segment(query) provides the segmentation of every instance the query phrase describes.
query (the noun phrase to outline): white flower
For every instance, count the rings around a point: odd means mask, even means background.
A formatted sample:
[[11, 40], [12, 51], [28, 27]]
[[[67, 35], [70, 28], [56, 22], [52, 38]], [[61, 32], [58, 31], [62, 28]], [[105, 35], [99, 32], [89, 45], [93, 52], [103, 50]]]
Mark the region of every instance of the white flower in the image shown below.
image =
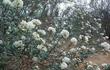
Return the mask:
[[77, 50], [74, 48], [72, 48], [68, 51], [72, 52], [76, 52]]
[[70, 42], [71, 40], [71, 44], [72, 43], [75, 45], [77, 45], [78, 40], [74, 37], [72, 38], [71, 38]]
[[79, 39], [83, 39], [84, 35], [79, 35]]
[[27, 22], [23, 20], [22, 21], [19, 25], [19, 28], [25, 31], [26, 29], [31, 30], [36, 27], [35, 26], [32, 22]]
[[11, 3], [11, 1], [9, 0], [2, 0], [4, 1], [1, 3], [6, 4], [10, 5]]
[[93, 66], [92, 65], [88, 65], [87, 68], [93, 68]]
[[103, 68], [104, 67], [108, 65], [105, 63], [102, 64]]
[[34, 27], [35, 29], [35, 23], [34, 25], [31, 21], [27, 23], [27, 29], [32, 30]]
[[21, 39], [24, 40], [27, 38], [25, 36], [21, 36]]
[[36, 46], [38, 47], [36, 48], [41, 49], [45, 46], [41, 44], [41, 45]]
[[95, 52], [96, 49], [93, 47], [91, 49], [92, 52]]
[[38, 58], [37, 57], [33, 57], [32, 60], [36, 62], [38, 61]]
[[85, 38], [85, 42], [88, 43], [90, 37], [88, 36], [83, 37]]
[[106, 33], [101, 33], [99, 34], [103, 36], [105, 34]]
[[35, 40], [40, 40], [40, 36], [37, 32], [33, 32], [32, 34]]
[[22, 20], [20, 24], [19, 23], [19, 27], [20, 29], [25, 31], [27, 27], [27, 22], [23, 20]]
[[76, 48], [78, 52], [79, 50], [80, 52], [81, 48]]
[[39, 38], [39, 40], [41, 40], [44, 45], [46, 41], [46, 40], [42, 38]]
[[64, 62], [70, 63], [68, 62], [70, 62], [70, 58], [66, 57], [65, 57], [61, 60]]
[[38, 19], [34, 19], [30, 22], [32, 22], [37, 25], [41, 25], [43, 23]]
[[101, 70], [98, 65], [96, 68], [96, 70]]
[[22, 8], [23, 6], [23, 1], [21, 0], [14, 0], [11, 4], [12, 7], [18, 8]]
[[65, 30], [62, 30], [60, 34], [64, 37], [62, 38], [68, 38], [69, 36], [69, 32], [68, 31], [64, 29]]
[[43, 51], [47, 52], [47, 48], [45, 47], [43, 47], [42, 50], [45, 50]]
[[22, 41], [23, 40], [18, 40], [20, 41], [16, 41], [12, 44], [16, 47], [23, 47], [24, 45]]
[[35, 66], [36, 69], [39, 70], [40, 70], [39, 66]]
[[66, 55], [67, 54], [64, 50], [64, 52], [62, 52], [62, 55]]
[[62, 62], [60, 66], [62, 70], [63, 69], [65, 69], [69, 66], [64, 62]]
[[4, 41], [0, 40], [0, 44], [3, 44], [3, 42]]
[[75, 62], [77, 61], [77, 58], [73, 58], [72, 61]]
[[87, 49], [86, 46], [81, 46], [82, 49]]
[[108, 51], [109, 49], [110, 51], [110, 44], [106, 42], [104, 42], [100, 44], [103, 48], [106, 48], [104, 49]]
[[37, 31], [43, 35], [47, 35], [46, 34], [45, 30], [38, 29], [40, 30]]
[[42, 44], [40, 45], [39, 45], [36, 47], [40, 50], [45, 50], [43, 51], [47, 52], [47, 48]]
[[110, 37], [106, 36], [102, 38], [105, 40], [110, 39], [108, 38]]
[[56, 29], [52, 27], [50, 27], [49, 26], [48, 31], [54, 33], [56, 32]]
[[109, 36], [105, 36], [106, 39], [109, 39]]

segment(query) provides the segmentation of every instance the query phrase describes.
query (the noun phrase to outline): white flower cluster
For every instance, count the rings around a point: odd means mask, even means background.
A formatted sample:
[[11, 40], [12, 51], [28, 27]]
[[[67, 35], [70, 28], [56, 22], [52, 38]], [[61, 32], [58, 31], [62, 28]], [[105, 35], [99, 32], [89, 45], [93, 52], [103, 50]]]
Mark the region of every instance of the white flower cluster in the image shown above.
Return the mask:
[[99, 66], [95, 65], [95, 68], [94, 65], [88, 65], [87, 68], [87, 70], [94, 70], [92, 69], [97, 70], [101, 70]]
[[34, 39], [38, 41], [42, 41], [43, 44], [45, 44], [45, 40], [41, 37], [40, 36], [37, 32], [33, 32], [32, 35]]
[[[41, 23], [40, 20], [38, 21], [38, 19], [36, 19], [36, 22], [34, 22], [35, 21], [35, 18], [34, 21], [33, 20], [32, 21], [26, 22], [26, 21], [22, 20], [22, 22], [20, 24], [19, 27], [21, 29], [24, 30], [24, 31], [28, 29], [28, 30], [31, 30], [34, 29], [36, 25], [40, 25]], [[36, 24], [35, 24], [36, 23]]]
[[23, 20], [22, 21], [19, 26], [19, 28], [23, 30], [23, 31], [26, 30], [27, 26], [26, 28], [27, 24], [27, 22]]
[[[84, 40], [87, 44], [88, 42], [91, 37], [92, 36], [86, 35], [88, 36], [80, 35], [79, 34], [79, 39], [83, 39], [84, 37]], [[91, 32], [90, 29], [89, 31]]]
[[56, 29], [52, 27], [50, 27], [49, 26], [48, 31], [54, 33], [56, 32]]
[[104, 67], [108, 65], [105, 63], [102, 64], [103, 68]]
[[66, 62], [62, 62], [60, 66], [62, 70], [63, 69], [66, 69], [68, 66]]
[[14, 0], [11, 5], [13, 7], [18, 8], [22, 8], [23, 6], [23, 1], [21, 0]]
[[61, 60], [64, 62], [69, 63], [70, 62], [70, 58], [66, 57], [65, 57]]
[[33, 57], [32, 60], [36, 62], [38, 61], [38, 58], [37, 57]]
[[106, 36], [102, 38], [105, 40], [110, 39], [108, 38], [110, 37]]
[[97, 65], [96, 70], [101, 70], [99, 66], [98, 67]]
[[88, 43], [90, 37], [91, 38], [90, 36], [89, 36], [84, 36], [85, 42]]
[[60, 34], [64, 37], [63, 38], [67, 39], [69, 36], [69, 31], [64, 29], [63, 29]]
[[92, 65], [88, 65], [87, 68], [88, 69], [93, 69], [93, 66]]
[[3, 0], [3, 4], [6, 4], [11, 5], [11, 1], [9, 0]]
[[17, 40], [19, 41], [16, 41], [12, 44], [16, 47], [21, 47], [25, 46], [25, 43], [24, 45], [22, 40]]
[[30, 21], [31, 22], [27, 22], [27, 27], [26, 25], [27, 29], [31, 30], [35, 28], [35, 25]]
[[79, 39], [83, 39], [84, 35], [79, 35]]
[[47, 47], [42, 44], [40, 45], [39, 45], [36, 47], [40, 50], [44, 50], [43, 51], [47, 52]]
[[110, 51], [110, 44], [106, 42], [104, 42], [100, 44], [106, 51]]
[[81, 49], [87, 49], [87, 47], [83, 45], [82, 47], [81, 45]]
[[46, 35], [46, 31], [41, 29], [40, 29], [38, 30], [37, 30], [40, 34], [45, 35]]
[[23, 34], [21, 37], [22, 40], [26, 40], [26, 38]]
[[70, 58], [66, 57], [65, 56], [62, 60], [61, 66], [60, 64], [61, 69], [65, 69], [69, 66], [66, 64], [70, 62]]
[[37, 32], [33, 32], [32, 34], [35, 40], [40, 40], [40, 36]]
[[78, 41], [74, 36], [72, 39], [71, 37], [71, 41], [70, 39], [71, 43], [75, 44], [73, 45], [76, 46]]
[[23, 1], [21, 0], [14, 0], [12, 3], [11, 0], [3, 0], [3, 4], [7, 4], [11, 6], [11, 7], [18, 8], [22, 8], [23, 6]]
[[78, 51], [77, 50], [76, 48], [72, 48], [69, 50], [72, 54], [73, 51], [73, 53]]
[[93, 47], [89, 50], [91, 50], [91, 52], [95, 52], [97, 50]]
[[34, 22], [32, 23], [36, 25], [41, 25], [42, 24], [40, 20], [36, 19], [34, 19], [30, 22]]

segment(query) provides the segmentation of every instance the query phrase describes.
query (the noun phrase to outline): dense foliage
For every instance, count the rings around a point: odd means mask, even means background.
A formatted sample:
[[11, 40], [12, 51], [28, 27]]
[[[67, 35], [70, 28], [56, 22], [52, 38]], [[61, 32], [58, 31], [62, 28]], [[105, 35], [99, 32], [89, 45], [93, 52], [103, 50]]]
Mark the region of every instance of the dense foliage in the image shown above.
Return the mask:
[[[86, 58], [98, 52], [110, 52], [110, 45], [107, 40], [108, 39], [110, 34], [109, 30], [110, 24], [108, 23], [109, 21], [108, 13], [109, 2], [101, 0], [102, 1], [98, 0], [102, 3], [108, 3], [103, 5], [98, 2], [94, 0], [89, 3], [84, 4], [86, 3], [79, 2], [76, 0], [4, 0], [0, 1], [0, 70], [62, 70], [60, 69], [69, 70], [100, 70], [100, 68], [98, 65], [88, 61], [85, 61]], [[106, 70], [110, 68], [109, 64], [102, 64], [103, 69]], [[108, 6], [103, 6], [106, 5]]]

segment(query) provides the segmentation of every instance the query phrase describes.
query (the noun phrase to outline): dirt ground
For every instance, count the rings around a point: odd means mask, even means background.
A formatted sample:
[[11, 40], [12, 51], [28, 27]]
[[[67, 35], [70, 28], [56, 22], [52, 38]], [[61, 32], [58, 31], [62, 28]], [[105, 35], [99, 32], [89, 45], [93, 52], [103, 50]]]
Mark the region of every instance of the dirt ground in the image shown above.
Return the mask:
[[110, 64], [110, 53], [105, 53], [107, 54], [103, 53], [98, 53], [96, 54], [91, 56], [86, 59], [86, 61], [91, 61], [96, 64], [100, 65], [104, 63]]

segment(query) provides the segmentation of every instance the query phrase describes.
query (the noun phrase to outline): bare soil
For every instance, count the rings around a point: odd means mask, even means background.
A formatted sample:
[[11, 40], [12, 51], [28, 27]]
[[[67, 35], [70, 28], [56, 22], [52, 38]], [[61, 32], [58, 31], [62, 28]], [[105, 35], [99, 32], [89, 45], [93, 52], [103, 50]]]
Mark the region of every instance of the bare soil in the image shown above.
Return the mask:
[[96, 64], [100, 65], [104, 63], [110, 64], [110, 53], [105, 53], [107, 54], [101, 53], [96, 53], [96, 54], [91, 56], [86, 59], [86, 61], [91, 61]]

